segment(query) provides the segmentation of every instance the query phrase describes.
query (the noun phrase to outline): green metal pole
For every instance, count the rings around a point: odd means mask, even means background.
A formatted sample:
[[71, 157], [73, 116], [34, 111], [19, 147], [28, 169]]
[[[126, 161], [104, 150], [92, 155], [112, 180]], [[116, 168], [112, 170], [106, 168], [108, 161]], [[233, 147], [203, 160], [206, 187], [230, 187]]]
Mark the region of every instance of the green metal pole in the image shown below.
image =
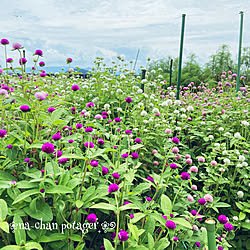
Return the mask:
[[240, 80], [240, 73], [241, 57], [241, 52], [242, 40], [243, 24], [243, 11], [240, 12], [241, 17], [240, 28], [239, 44], [238, 59], [237, 75], [236, 94], [239, 90]]
[[[142, 69], [142, 77], [141, 78], [142, 80], [145, 79], [146, 73], [146, 69]], [[141, 85], [141, 89], [143, 90], [144, 93], [144, 83], [142, 83]]]
[[169, 86], [171, 86], [172, 78], [172, 69], [173, 63], [173, 59], [171, 59], [170, 62], [170, 75], [169, 82]]
[[185, 22], [185, 18], [186, 14], [182, 14], [182, 19], [181, 36], [180, 46], [179, 59], [178, 76], [177, 87], [177, 91], [176, 100], [179, 100], [180, 91], [181, 75], [181, 70], [182, 60], [183, 48], [184, 32]]
[[214, 250], [218, 249], [216, 247], [215, 230], [215, 221], [212, 219], [207, 219], [205, 222], [206, 227], [207, 231], [208, 245], [208, 250]]

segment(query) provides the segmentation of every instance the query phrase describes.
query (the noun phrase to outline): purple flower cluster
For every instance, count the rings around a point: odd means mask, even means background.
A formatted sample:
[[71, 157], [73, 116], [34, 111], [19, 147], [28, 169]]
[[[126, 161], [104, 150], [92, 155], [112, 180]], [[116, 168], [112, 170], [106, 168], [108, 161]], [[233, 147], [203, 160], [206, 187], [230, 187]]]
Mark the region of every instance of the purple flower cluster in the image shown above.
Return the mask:
[[55, 149], [53, 144], [51, 143], [47, 143], [43, 144], [43, 145], [41, 149], [43, 152], [48, 153], [53, 153]]

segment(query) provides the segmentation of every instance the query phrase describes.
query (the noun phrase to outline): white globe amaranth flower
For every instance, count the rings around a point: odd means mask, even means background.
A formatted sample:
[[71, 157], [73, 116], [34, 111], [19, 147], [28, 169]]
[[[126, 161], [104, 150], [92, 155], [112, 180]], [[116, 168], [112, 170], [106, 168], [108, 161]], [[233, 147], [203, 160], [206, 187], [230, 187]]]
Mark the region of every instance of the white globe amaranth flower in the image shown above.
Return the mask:
[[203, 121], [199, 124], [204, 125], [205, 125], [205, 122]]
[[245, 121], [240, 122], [243, 124], [241, 125], [248, 126], [249, 126], [249, 122]]
[[148, 98], [148, 96], [145, 92], [144, 94], [145, 98]]
[[239, 168], [243, 167], [243, 165], [239, 163], [239, 164], [236, 165], [238, 169]]
[[178, 131], [181, 131], [181, 127], [176, 127], [177, 132]]
[[169, 95], [173, 97], [175, 96], [175, 93], [174, 92], [170, 92]]
[[226, 136], [231, 136], [231, 133], [230, 132], [226, 132], [225, 135]]
[[242, 191], [238, 191], [237, 194], [238, 198], [243, 198], [244, 194]]
[[148, 129], [145, 129], [142, 131], [147, 132], [148, 132]]
[[245, 157], [243, 155], [239, 155], [239, 161], [243, 161], [241, 162], [245, 161]]
[[248, 163], [246, 162], [242, 162], [242, 165], [245, 167], [249, 166], [248, 165]]
[[154, 113], [159, 113], [159, 109], [157, 108], [155, 108], [151, 111]]
[[182, 119], [186, 119], [187, 117], [187, 115], [186, 114], [182, 114], [181, 117]]
[[179, 110], [174, 110], [173, 114], [174, 113], [175, 114], [179, 114], [180, 113]]
[[105, 104], [104, 107], [105, 110], [109, 110], [110, 109], [110, 105], [109, 104]]
[[142, 89], [138, 89], [137, 92], [139, 94], [143, 93], [143, 90]]
[[181, 108], [180, 111], [184, 113], [186, 112], [186, 109], [185, 108]]
[[149, 121], [150, 122], [152, 123], [154, 121], [153, 118], [150, 118]]
[[179, 106], [181, 103], [181, 101], [179, 100], [175, 100], [174, 103], [174, 105]]
[[193, 106], [188, 106], [187, 109], [187, 111], [194, 111], [194, 110]]
[[147, 114], [147, 113], [144, 109], [141, 113], [141, 116], [146, 116]]
[[214, 140], [214, 136], [213, 135], [209, 135], [208, 138], [212, 140], [213, 138]]
[[147, 120], [143, 120], [143, 124], [144, 123], [146, 124], [150, 122]]
[[149, 106], [152, 107], [155, 105], [152, 103], [150, 103]]
[[224, 129], [225, 128], [221, 127], [218, 129], [220, 132], [224, 131]]
[[138, 107], [140, 107], [144, 106], [144, 105], [141, 101], [139, 104], [138, 102]]
[[118, 112], [122, 112], [122, 108], [118, 107], [117, 110]]
[[235, 138], [240, 139], [241, 139], [241, 136], [239, 132], [236, 132], [234, 135]]
[[151, 70], [151, 74], [152, 72], [153, 74], [157, 72], [155, 70]]
[[225, 149], [223, 152], [222, 150], [222, 155], [227, 155], [228, 153]]
[[225, 169], [223, 168], [219, 168], [219, 171], [224, 172], [225, 172]]
[[119, 94], [123, 93], [124, 92], [120, 89], [118, 89], [115, 91]]
[[169, 100], [166, 100], [167, 105], [169, 106], [173, 104], [173, 101], [171, 99], [167, 99]]
[[227, 158], [225, 158], [224, 160], [223, 158], [224, 164], [229, 165], [230, 164], [230, 160]]
[[248, 219], [244, 221], [247, 223], [250, 223], [250, 220]]
[[214, 146], [216, 147], [220, 147], [220, 143], [215, 143]]
[[233, 220], [238, 221], [239, 220], [238, 216], [233, 216]]
[[85, 116], [89, 117], [91, 115], [90, 112], [85, 112]]

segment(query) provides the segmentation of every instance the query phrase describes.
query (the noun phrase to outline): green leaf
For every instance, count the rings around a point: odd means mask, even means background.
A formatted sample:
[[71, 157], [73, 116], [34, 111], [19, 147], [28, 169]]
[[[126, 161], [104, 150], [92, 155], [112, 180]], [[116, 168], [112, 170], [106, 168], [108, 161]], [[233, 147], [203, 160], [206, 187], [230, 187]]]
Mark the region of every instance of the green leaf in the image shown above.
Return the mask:
[[139, 240], [139, 236], [146, 230], [142, 229], [138, 229], [137, 226], [129, 223], [128, 226], [130, 230], [130, 232], [131, 232], [133, 236], [136, 240], [137, 241]]
[[141, 144], [137, 144], [130, 147], [132, 148], [129, 149], [133, 150], [136, 150], [145, 146]]
[[35, 249], [39, 250], [43, 250], [42, 246], [38, 243], [36, 242], [29, 242], [25, 244], [25, 250], [31, 250]]
[[148, 246], [149, 250], [153, 249], [153, 247], [155, 243], [153, 236], [149, 233], [148, 234]]
[[9, 226], [8, 222], [4, 221], [1, 222], [0, 220], [0, 228], [7, 233], [9, 233]]
[[78, 242], [81, 241], [81, 236], [77, 234], [72, 234], [74, 235], [70, 235], [69, 238], [74, 241]]
[[52, 121], [55, 121], [59, 119], [64, 112], [65, 114], [65, 110], [62, 108], [58, 108], [60, 109], [56, 109], [52, 114], [51, 117]]
[[115, 206], [107, 203], [99, 203], [97, 204], [96, 204], [90, 207], [91, 208], [95, 208], [107, 210], [112, 210], [113, 211], [117, 208]]
[[114, 250], [114, 249], [111, 243], [108, 239], [104, 239], [104, 244], [105, 250]]
[[20, 96], [15, 96], [15, 103], [20, 103], [20, 105], [28, 105], [31, 109], [32, 107], [32, 105], [27, 99]]
[[51, 209], [49, 205], [41, 200], [36, 200], [36, 206], [32, 207], [34, 208], [28, 207], [24, 208], [24, 210], [30, 217], [35, 219], [44, 221], [45, 222], [49, 222], [53, 220], [53, 214]]
[[16, 177], [15, 177], [12, 175], [6, 172], [2, 171], [0, 171], [0, 180], [11, 181], [13, 180], [17, 181]]
[[3, 250], [21, 250], [21, 247], [20, 247], [16, 245], [10, 245], [6, 246], [0, 249]]
[[8, 207], [6, 202], [2, 199], [0, 199], [0, 221], [2, 220], [6, 220], [5, 219], [8, 213]]
[[187, 228], [192, 229], [192, 227], [190, 223], [184, 219], [182, 218], [173, 218], [173, 220], [175, 223]]
[[236, 201], [236, 206], [241, 210], [243, 210], [244, 209], [243, 205], [237, 202]]
[[134, 217], [135, 218], [131, 219], [131, 223], [136, 223], [137, 222], [146, 216], [144, 213], [136, 213], [135, 212]]
[[149, 187], [153, 184], [149, 183], [140, 183], [139, 185], [134, 188], [132, 193], [143, 193], [141, 192], [149, 189]]
[[244, 220], [246, 216], [246, 214], [242, 212], [240, 212], [239, 216], [239, 220]]
[[119, 206], [120, 211], [122, 211], [130, 209], [139, 209], [135, 204], [131, 203], [124, 205], [120, 207]]
[[56, 241], [60, 240], [64, 240], [68, 237], [66, 235], [58, 233], [53, 233], [55, 234], [49, 234], [51, 235], [47, 236], [44, 235], [40, 237], [39, 242], [43, 242], [43, 243]]
[[17, 197], [12, 204], [15, 204], [28, 197], [32, 195], [40, 193], [40, 191], [36, 189], [34, 189], [26, 191]]
[[158, 153], [155, 153], [154, 156], [155, 157], [161, 160], [165, 159], [165, 157]]
[[242, 227], [247, 229], [250, 230], [250, 223], [244, 222], [241, 224]]
[[55, 185], [57, 186], [53, 186], [46, 189], [45, 190], [46, 193], [52, 193], [50, 194], [57, 193], [73, 193], [72, 189], [66, 186], [60, 185]]
[[171, 244], [170, 243], [167, 238], [163, 237], [165, 238], [160, 239], [159, 242], [157, 242], [155, 249], [159, 250], [163, 250], [168, 248], [167, 247]]
[[15, 215], [13, 220], [14, 226], [15, 236], [15, 240], [17, 245], [25, 244], [26, 243], [26, 239], [25, 224], [23, 222], [22, 218], [20, 216], [16, 215]]
[[81, 208], [83, 206], [84, 202], [79, 200], [76, 201], [76, 206], [77, 208]]
[[217, 203], [213, 206], [218, 207], [230, 207], [231, 205], [227, 203], [221, 202]]
[[163, 194], [161, 197], [161, 208], [163, 212], [165, 215], [169, 215], [172, 211], [172, 203], [168, 196], [167, 196]]

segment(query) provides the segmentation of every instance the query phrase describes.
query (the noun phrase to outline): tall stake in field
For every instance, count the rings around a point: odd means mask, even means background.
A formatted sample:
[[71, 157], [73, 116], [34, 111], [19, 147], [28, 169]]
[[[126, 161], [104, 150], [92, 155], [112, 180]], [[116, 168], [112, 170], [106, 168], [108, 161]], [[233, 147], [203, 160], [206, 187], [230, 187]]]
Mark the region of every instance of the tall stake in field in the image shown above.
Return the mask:
[[173, 63], [173, 59], [171, 59], [170, 62], [170, 75], [169, 82], [169, 86], [171, 86], [172, 76], [172, 69]]
[[[144, 80], [146, 75], [146, 69], [142, 69], [142, 75], [141, 79]], [[144, 83], [145, 82], [141, 83], [141, 88], [144, 93]]]
[[138, 59], [139, 54], [140, 50], [139, 48], [138, 50], [135, 62], [133, 70], [135, 70], [137, 61]]
[[243, 11], [240, 12], [241, 18], [240, 25], [240, 29], [239, 44], [238, 59], [237, 74], [237, 79], [236, 90], [236, 94], [239, 90], [240, 78], [240, 73], [241, 57], [241, 53], [242, 39], [243, 23]]
[[176, 100], [179, 100], [180, 91], [181, 75], [181, 70], [182, 60], [183, 48], [184, 32], [185, 22], [185, 18], [186, 14], [182, 14], [182, 19], [181, 36], [180, 45], [179, 60], [178, 73], [177, 90]]

